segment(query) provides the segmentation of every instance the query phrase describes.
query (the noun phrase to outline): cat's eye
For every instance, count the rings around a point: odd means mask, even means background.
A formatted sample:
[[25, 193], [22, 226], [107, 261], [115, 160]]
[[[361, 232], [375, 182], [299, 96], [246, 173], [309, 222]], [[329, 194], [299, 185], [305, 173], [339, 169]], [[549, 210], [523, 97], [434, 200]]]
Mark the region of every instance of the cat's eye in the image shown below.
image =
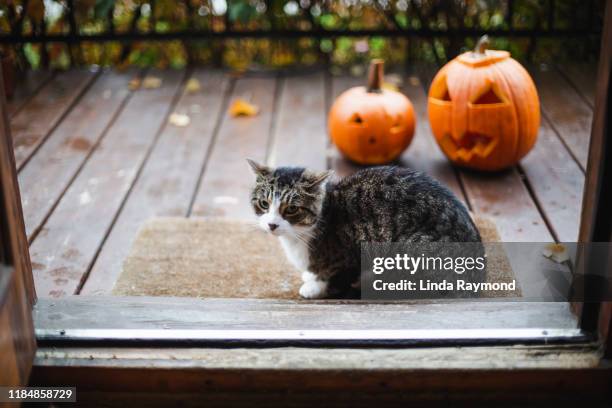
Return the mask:
[[284, 212], [288, 215], [292, 215], [298, 212], [299, 208], [297, 206], [293, 205], [290, 205], [286, 207]]
[[268, 201], [264, 200], [259, 200], [258, 204], [261, 209], [266, 210], [269, 208], [269, 204]]

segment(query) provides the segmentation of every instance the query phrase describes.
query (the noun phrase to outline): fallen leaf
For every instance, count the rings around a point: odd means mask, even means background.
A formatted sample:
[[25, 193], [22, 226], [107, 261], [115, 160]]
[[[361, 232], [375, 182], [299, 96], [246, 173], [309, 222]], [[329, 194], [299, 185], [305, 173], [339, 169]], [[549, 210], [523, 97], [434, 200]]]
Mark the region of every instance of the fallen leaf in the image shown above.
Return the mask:
[[241, 70], [237, 69], [229, 73], [229, 76], [236, 79], [241, 77], [244, 76], [245, 72], [245, 70]]
[[566, 246], [562, 244], [552, 243], [546, 246], [542, 253], [545, 257], [550, 259], [558, 263], [563, 263], [570, 260], [570, 257], [567, 250]]
[[236, 99], [230, 107], [229, 112], [232, 117], [245, 116], [256, 116], [259, 110], [258, 106], [251, 103], [242, 99]]
[[141, 84], [141, 79], [139, 78], [133, 78], [129, 81], [128, 85], [128, 89], [132, 91], [134, 91], [140, 88]]
[[143, 88], [148, 89], [155, 89], [160, 87], [162, 83], [162, 79], [154, 76], [146, 76], [143, 81], [142, 84]]
[[398, 86], [392, 83], [388, 82], [383, 82], [382, 87], [382, 89], [398, 92], [399, 90]]
[[176, 126], [181, 127], [185, 127], [189, 125], [190, 123], [190, 118], [187, 114], [172, 113], [169, 117], [169, 123]]
[[194, 78], [190, 78], [187, 82], [185, 88], [186, 92], [191, 93], [195, 93], [199, 91], [200, 91], [201, 87], [199, 80]]
[[402, 76], [398, 74], [392, 73], [388, 74], [385, 74], [384, 78], [385, 82], [391, 83], [392, 84], [399, 88], [400, 87], [402, 86], [403, 82]]

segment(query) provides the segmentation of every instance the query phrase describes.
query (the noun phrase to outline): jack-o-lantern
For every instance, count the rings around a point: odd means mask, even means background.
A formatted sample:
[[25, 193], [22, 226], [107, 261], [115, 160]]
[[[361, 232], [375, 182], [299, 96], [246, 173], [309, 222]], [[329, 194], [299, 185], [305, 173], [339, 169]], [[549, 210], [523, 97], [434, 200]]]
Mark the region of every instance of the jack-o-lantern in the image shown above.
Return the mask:
[[445, 155], [453, 162], [459, 165], [481, 170], [496, 171], [514, 165], [529, 152], [536, 142], [540, 119], [540, 109], [537, 91], [532, 79], [524, 68], [505, 51], [487, 50], [488, 40], [485, 35], [478, 43], [474, 51], [463, 53], [443, 67], [436, 75], [429, 90], [428, 107], [429, 119], [433, 134]]
[[346, 157], [355, 162], [368, 165], [388, 163], [396, 159], [409, 145], [413, 137], [415, 126], [415, 117], [413, 107], [408, 98], [399, 92], [382, 88], [383, 82], [383, 60], [373, 60], [370, 66], [368, 87], [354, 87], [341, 94], [334, 103], [330, 111], [328, 121], [329, 132], [332, 140], [338, 148]]

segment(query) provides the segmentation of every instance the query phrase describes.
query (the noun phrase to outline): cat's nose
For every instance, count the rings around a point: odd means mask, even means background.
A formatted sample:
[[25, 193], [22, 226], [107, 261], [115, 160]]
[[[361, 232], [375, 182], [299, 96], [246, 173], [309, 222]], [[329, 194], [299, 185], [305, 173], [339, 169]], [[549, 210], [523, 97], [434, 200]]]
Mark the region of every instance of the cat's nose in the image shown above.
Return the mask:
[[274, 223], [269, 223], [268, 225], [271, 231], [273, 231], [278, 228], [279, 225]]

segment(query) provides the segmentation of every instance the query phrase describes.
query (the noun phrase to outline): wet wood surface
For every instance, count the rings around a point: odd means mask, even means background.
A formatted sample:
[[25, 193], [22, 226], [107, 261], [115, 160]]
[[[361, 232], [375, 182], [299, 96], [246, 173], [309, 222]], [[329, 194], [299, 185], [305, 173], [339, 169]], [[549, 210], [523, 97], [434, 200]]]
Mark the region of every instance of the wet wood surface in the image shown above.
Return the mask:
[[106, 237], [125, 198], [139, 174], [140, 168], [147, 158], [150, 150], [157, 139], [157, 134], [170, 111], [179, 89], [184, 72], [166, 71], [159, 74], [163, 82], [160, 88], [139, 90], [130, 100], [109, 129], [102, 144], [96, 149], [70, 186], [30, 247], [36, 286], [40, 297], [49, 296], [56, 297], [74, 293], [78, 290]]
[[248, 194], [255, 177], [247, 164], [246, 157], [262, 163], [266, 161], [276, 104], [277, 79], [273, 77], [268, 78], [241, 78], [236, 81], [231, 97], [231, 104], [239, 98], [259, 105], [259, 112], [256, 116], [233, 118], [227, 112], [223, 112], [223, 118], [201, 182], [198, 187], [191, 216], [223, 216], [243, 219], [251, 217], [252, 211]]
[[220, 72], [197, 70], [189, 77], [199, 81], [203, 90], [196, 92], [184, 92], [173, 111], [189, 115], [192, 121], [188, 127], [180, 127], [169, 124], [165, 124], [161, 135], [126, 201], [93, 266], [81, 293], [86, 294], [97, 294], [106, 293], [111, 290], [120, 274], [123, 260], [129, 253], [132, 243], [142, 224], [152, 217], [159, 216], [186, 216], [206, 158], [211, 146], [215, 129], [215, 119], [226, 105], [223, 95], [227, 93], [231, 81]]
[[[412, 303], [408, 310], [405, 302], [376, 304], [368, 302], [247, 299], [199, 299], [156, 297], [112, 297], [74, 296], [61, 300], [41, 299], [34, 309], [35, 326], [46, 330], [75, 329], [86, 327], [92, 329], [128, 329], [132, 330], [175, 329], [244, 330], [251, 329], [271, 330], [344, 329], [399, 330], [408, 328], [412, 330], [459, 329], [535, 328], [576, 329], [576, 320], [570, 310], [568, 302], [438, 302]], [[92, 321], [96, 322], [94, 327], [90, 326]]]
[[14, 116], [40, 89], [43, 86], [55, 75], [50, 71], [27, 71], [18, 78], [15, 86], [15, 90], [11, 98], [7, 100], [7, 106], [6, 106], [9, 117]]
[[[11, 125], [14, 131], [26, 226], [31, 243], [34, 273], [40, 297], [61, 297], [73, 294], [109, 294], [140, 226], [151, 217], [162, 215], [252, 217], [247, 197], [253, 177], [245, 161], [247, 157], [274, 165], [285, 164], [304, 165], [319, 169], [330, 168], [343, 177], [361, 168], [347, 160], [330, 144], [326, 127], [328, 110], [335, 97], [348, 88], [363, 84], [363, 79], [320, 72], [285, 76], [269, 75], [233, 77], [227, 73], [198, 68], [193, 71], [158, 71], [151, 74], [163, 79], [160, 88], [131, 91], [126, 84], [139, 73], [73, 71], [30, 81], [30, 86], [16, 92], [22, 102], [15, 102]], [[543, 115], [537, 145], [515, 168], [489, 175], [452, 167], [435, 144], [427, 118], [427, 87], [436, 69], [426, 68], [399, 73], [403, 80], [400, 88], [414, 104], [417, 124], [414, 140], [396, 164], [426, 172], [450, 188], [474, 212], [494, 219], [503, 241], [574, 241], [578, 230], [592, 110], [590, 102], [594, 88], [589, 85], [590, 66], [576, 65], [532, 70], [541, 98]], [[228, 106], [239, 97], [258, 105], [260, 113], [253, 117], [232, 118], [227, 112]], [[169, 115], [174, 112], [189, 115], [191, 123], [185, 127], [168, 124]], [[202, 88], [193, 94], [185, 91], [187, 77], [198, 79]]]
[[549, 119], [552, 126], [583, 170], [586, 168], [591, 127], [593, 116], [593, 110], [580, 95], [573, 86], [568, 85], [566, 80], [557, 70], [549, 69], [544, 70], [538, 69], [531, 69], [530, 71], [536, 83], [540, 97], [542, 116]]
[[89, 156], [101, 141], [109, 125], [130, 95], [127, 86], [134, 72], [121, 74], [108, 72], [101, 75], [94, 83], [91, 88], [51, 134], [36, 154], [36, 159], [27, 163], [19, 174], [23, 207], [27, 234], [30, 239], [37, 233], [52, 210]]
[[11, 120], [11, 130], [14, 146], [16, 164], [18, 169], [35, 153], [39, 146], [43, 144], [49, 134], [65, 116], [88, 85], [94, 78], [96, 74], [85, 70], [79, 70], [59, 74], [36, 94]]

